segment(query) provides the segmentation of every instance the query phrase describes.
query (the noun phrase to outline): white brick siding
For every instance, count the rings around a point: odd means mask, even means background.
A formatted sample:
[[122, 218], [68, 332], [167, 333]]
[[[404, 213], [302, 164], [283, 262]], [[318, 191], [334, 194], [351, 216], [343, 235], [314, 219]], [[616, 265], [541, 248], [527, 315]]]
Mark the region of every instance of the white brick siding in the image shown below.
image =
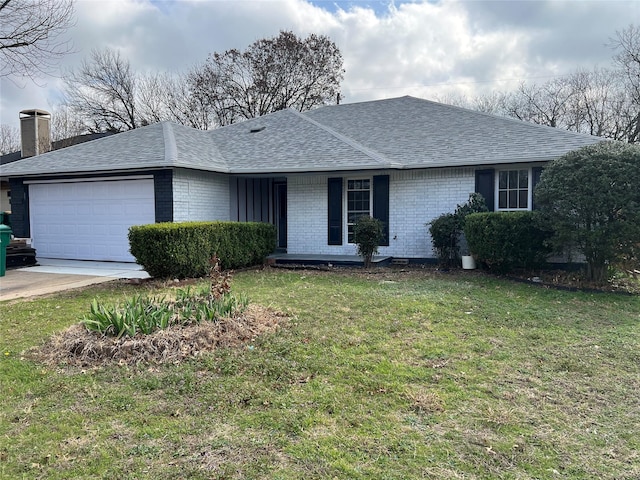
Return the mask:
[[214, 173], [186, 170], [180, 170], [174, 171], [173, 180], [173, 217], [175, 222], [189, 221], [229, 220], [229, 181], [226, 176]]
[[[426, 224], [442, 213], [453, 212], [457, 205], [467, 201], [470, 193], [474, 192], [475, 176], [473, 168], [436, 169], [386, 172], [380, 171], [345, 177], [346, 178], [363, 178], [390, 173], [390, 223], [389, 227], [390, 245], [379, 249], [380, 254], [403, 258], [435, 258]], [[288, 227], [287, 252], [294, 254], [317, 254], [356, 255], [356, 247], [344, 241], [343, 245], [333, 246], [327, 244], [327, 205], [328, 199], [327, 178], [339, 175], [290, 176], [287, 181]], [[343, 225], [343, 232], [346, 240], [346, 225]], [[346, 217], [346, 205], [343, 209], [343, 217]]]

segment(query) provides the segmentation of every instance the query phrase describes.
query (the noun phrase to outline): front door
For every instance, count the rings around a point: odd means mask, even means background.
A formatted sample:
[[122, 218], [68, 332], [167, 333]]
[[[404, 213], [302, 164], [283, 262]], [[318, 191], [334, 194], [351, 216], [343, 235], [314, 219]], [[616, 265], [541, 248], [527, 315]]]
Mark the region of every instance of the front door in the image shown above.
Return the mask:
[[275, 213], [274, 217], [277, 230], [277, 248], [282, 249], [287, 249], [287, 187], [286, 183], [274, 183], [274, 195], [275, 199], [274, 206]]

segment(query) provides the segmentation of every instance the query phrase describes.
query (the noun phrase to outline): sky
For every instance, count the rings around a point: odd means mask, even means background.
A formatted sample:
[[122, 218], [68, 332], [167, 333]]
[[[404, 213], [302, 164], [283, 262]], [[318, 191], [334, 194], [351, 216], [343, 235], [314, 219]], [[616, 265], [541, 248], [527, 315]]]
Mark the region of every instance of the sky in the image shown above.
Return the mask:
[[370, 0], [75, 0], [76, 24], [67, 32], [74, 50], [61, 61], [53, 76], [41, 76], [34, 81], [20, 77], [0, 78], [0, 123], [18, 127], [19, 110], [36, 108], [50, 110], [62, 101], [63, 77], [88, 57], [92, 49], [108, 47], [119, 50], [135, 70], [141, 72], [184, 72], [205, 61], [209, 54], [235, 48], [242, 50], [258, 39], [274, 37], [282, 30], [291, 30], [302, 38], [312, 33], [327, 35], [341, 50], [346, 71], [342, 85], [342, 103], [349, 103], [410, 95], [435, 101], [458, 95], [470, 96], [514, 89], [522, 82], [541, 83], [577, 70], [611, 66], [613, 51], [608, 42], [616, 33], [633, 23], [640, 24], [640, 0], [508, 0], [496, 1], [474, 0], [386, 1]]

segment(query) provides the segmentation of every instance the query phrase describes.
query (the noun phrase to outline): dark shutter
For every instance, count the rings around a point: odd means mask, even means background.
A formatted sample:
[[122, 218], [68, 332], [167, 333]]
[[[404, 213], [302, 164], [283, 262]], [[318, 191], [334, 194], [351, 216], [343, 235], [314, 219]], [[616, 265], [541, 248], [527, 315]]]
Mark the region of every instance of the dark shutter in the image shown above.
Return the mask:
[[155, 222], [173, 222], [173, 170], [162, 170], [154, 172], [155, 215]]
[[30, 236], [29, 205], [28, 185], [24, 184], [22, 179], [9, 179], [9, 184], [11, 195], [10, 201], [11, 209], [11, 225], [13, 236], [24, 238]]
[[381, 221], [383, 225], [383, 239], [380, 246], [389, 246], [389, 176], [387, 175], [373, 176], [373, 217]]
[[342, 245], [343, 241], [342, 225], [343, 223], [343, 215], [342, 211], [343, 207], [342, 197], [343, 187], [343, 178], [328, 178], [328, 245]]
[[485, 169], [483, 170], [476, 170], [475, 175], [475, 189], [476, 193], [480, 193], [484, 198], [489, 211], [495, 211], [495, 195], [494, 191], [495, 171], [494, 169]]
[[532, 210], [536, 210], [535, 199], [535, 188], [539, 182], [540, 180], [543, 168], [541, 167], [533, 167], [532, 170]]

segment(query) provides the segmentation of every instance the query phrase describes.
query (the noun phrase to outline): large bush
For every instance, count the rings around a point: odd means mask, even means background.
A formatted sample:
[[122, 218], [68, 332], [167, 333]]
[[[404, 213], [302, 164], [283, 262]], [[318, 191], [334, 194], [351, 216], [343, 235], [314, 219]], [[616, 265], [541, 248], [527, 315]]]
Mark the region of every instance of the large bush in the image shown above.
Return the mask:
[[546, 167], [534, 192], [535, 203], [553, 228], [554, 234], [552, 241], [557, 250], [566, 249], [576, 249], [585, 256], [588, 266], [588, 275], [591, 280], [602, 282], [608, 277], [608, 266], [632, 258], [640, 236], [640, 147], [616, 142], [603, 142], [576, 150], [552, 162]]
[[267, 223], [247, 222], [186, 222], [184, 223], [162, 223], [130, 227], [129, 240], [132, 254], [151, 276], [163, 278], [170, 277], [182, 278], [187, 277], [200, 277], [208, 274], [211, 266], [210, 261], [216, 254], [223, 269], [239, 268], [263, 263], [265, 258], [276, 248], [276, 233], [275, 226]]
[[539, 216], [534, 212], [524, 211], [522, 212], [492, 212], [472, 214], [466, 217], [464, 231], [470, 250], [478, 261], [484, 264], [490, 269], [499, 273], [504, 273], [516, 268], [530, 269], [541, 266], [545, 261], [550, 250], [545, 243], [552, 233], [540, 221]]

